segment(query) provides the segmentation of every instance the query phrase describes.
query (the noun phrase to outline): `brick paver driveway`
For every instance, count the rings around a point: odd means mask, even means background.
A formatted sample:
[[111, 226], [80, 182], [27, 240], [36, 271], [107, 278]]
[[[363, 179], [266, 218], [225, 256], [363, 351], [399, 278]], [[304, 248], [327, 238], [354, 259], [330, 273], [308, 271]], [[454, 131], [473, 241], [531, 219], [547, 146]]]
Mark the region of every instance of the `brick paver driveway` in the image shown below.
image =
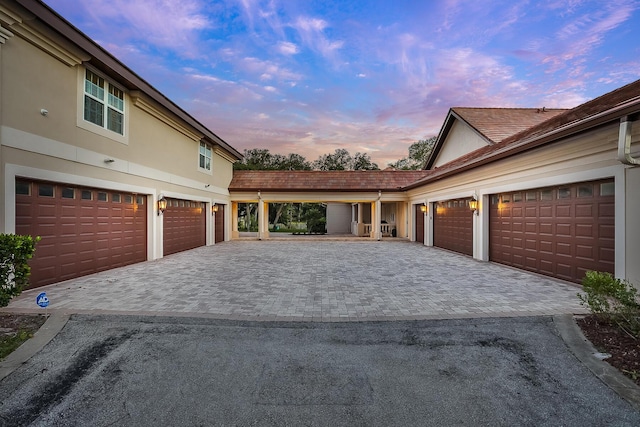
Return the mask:
[[129, 266], [25, 292], [8, 306], [10, 311], [43, 311], [34, 304], [37, 293], [45, 290], [51, 302], [48, 310], [64, 310], [72, 313], [101, 312], [182, 315], [233, 319], [338, 321], [351, 320], [387, 320], [544, 315], [585, 312], [576, 298], [579, 286], [491, 263], [477, 261], [465, 256], [404, 241], [233, 241], [168, 256], [162, 259]]

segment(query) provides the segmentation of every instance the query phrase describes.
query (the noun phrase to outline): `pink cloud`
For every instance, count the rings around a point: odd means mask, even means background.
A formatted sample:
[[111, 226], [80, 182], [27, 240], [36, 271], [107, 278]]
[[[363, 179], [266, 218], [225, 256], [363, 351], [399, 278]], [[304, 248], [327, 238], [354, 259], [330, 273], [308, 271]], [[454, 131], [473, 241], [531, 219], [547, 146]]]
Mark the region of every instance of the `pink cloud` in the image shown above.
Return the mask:
[[574, 61], [587, 55], [601, 44], [607, 33], [613, 30], [623, 23], [627, 21], [638, 6], [635, 2], [620, 1], [616, 2], [603, 3], [604, 9], [599, 9], [593, 12], [577, 16], [556, 32], [554, 39], [548, 41], [551, 46], [550, 52], [542, 59], [542, 63], [550, 66], [547, 72], [551, 73], [568, 66]]

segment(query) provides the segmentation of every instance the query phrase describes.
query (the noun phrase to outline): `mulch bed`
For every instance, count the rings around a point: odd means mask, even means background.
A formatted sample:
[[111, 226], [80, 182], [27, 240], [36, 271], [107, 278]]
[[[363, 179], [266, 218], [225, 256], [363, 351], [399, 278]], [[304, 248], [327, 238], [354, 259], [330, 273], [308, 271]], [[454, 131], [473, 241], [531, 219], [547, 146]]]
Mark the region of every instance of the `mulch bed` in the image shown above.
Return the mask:
[[640, 386], [640, 338], [635, 339], [623, 331], [618, 327], [592, 315], [590, 315], [577, 319], [577, 323], [586, 337], [594, 346], [599, 352], [611, 354], [610, 358], [605, 359], [608, 363], [616, 368], [627, 376]]
[[43, 325], [47, 318], [47, 315], [28, 315], [20, 314], [0, 313], [0, 360], [3, 358], [29, 338]]

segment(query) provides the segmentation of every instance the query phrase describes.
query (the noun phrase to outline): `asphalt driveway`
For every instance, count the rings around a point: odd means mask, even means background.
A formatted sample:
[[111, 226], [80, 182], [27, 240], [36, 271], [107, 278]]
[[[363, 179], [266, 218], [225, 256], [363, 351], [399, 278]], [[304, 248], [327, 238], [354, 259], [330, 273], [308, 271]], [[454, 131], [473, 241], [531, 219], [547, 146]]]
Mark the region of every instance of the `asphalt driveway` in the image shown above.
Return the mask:
[[481, 426], [640, 426], [640, 414], [577, 361], [559, 336], [552, 317], [343, 323], [222, 321], [211, 319], [78, 315], [42, 350], [0, 383], [0, 425], [66, 426], [75, 425], [268, 426], [361, 426], [458, 425]]
[[51, 303], [47, 310], [74, 313], [106, 313], [195, 316], [237, 320], [312, 321], [400, 320], [545, 315], [586, 312], [575, 295], [581, 289], [576, 285], [487, 262], [480, 262], [465, 256], [405, 241], [234, 241], [175, 254], [159, 260], [141, 263], [25, 292], [10, 304], [8, 311], [42, 311], [35, 303], [35, 295], [45, 290]]
[[[593, 358], [593, 349], [575, 351], [583, 339], [556, 326], [561, 314], [585, 312], [576, 299], [579, 286], [404, 241], [237, 241], [198, 249], [26, 292], [4, 310], [44, 312], [35, 305], [35, 296], [45, 290], [52, 304], [47, 309], [62, 330], [44, 328], [44, 334], [30, 341], [32, 349], [18, 350], [13, 360], [0, 364], [4, 379], [0, 380], [0, 425], [64, 426], [69, 425], [403, 425], [565, 425], [569, 426], [640, 425], [640, 413], [600, 380], [618, 379]], [[622, 380], [620, 392], [637, 395], [637, 389]], [[66, 325], [66, 313], [75, 313]]]

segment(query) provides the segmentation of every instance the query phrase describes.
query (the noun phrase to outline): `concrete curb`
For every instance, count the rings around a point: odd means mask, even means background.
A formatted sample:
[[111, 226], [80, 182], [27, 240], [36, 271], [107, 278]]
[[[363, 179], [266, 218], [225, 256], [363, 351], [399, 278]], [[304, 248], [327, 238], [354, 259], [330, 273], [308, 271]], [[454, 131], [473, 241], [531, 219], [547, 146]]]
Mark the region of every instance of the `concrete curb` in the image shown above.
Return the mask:
[[636, 384], [605, 361], [597, 359], [594, 355], [599, 352], [586, 338], [576, 323], [573, 315], [566, 314], [564, 315], [557, 315], [552, 318], [561, 337], [574, 355], [598, 378], [621, 397], [631, 404], [635, 409], [640, 411], [640, 388]]
[[17, 349], [7, 356], [4, 360], [0, 362], [0, 381], [18, 368], [38, 352], [60, 332], [66, 324], [70, 317], [69, 314], [62, 312], [54, 312], [34, 335], [33, 337], [25, 342]]

